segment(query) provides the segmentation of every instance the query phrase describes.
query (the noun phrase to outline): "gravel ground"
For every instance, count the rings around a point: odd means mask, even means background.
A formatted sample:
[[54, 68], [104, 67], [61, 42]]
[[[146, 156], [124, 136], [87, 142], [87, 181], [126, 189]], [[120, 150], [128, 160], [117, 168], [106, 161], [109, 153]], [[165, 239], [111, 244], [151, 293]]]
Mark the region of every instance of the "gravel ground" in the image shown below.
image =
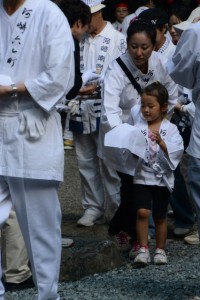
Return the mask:
[[[130, 260], [126, 257], [126, 263], [122, 268], [113, 270], [107, 273], [101, 274], [95, 274], [84, 278], [78, 281], [61, 283], [59, 285], [59, 293], [62, 300], [154, 300], [200, 300], [200, 246], [185, 245], [181, 240], [169, 239], [167, 246], [168, 264], [164, 266], [156, 266], [151, 263], [147, 268], [135, 268]], [[61, 186], [60, 195], [62, 209], [64, 214], [73, 214], [77, 216], [81, 215], [82, 211], [80, 203], [80, 183], [77, 168], [77, 164], [74, 151], [69, 151], [66, 155], [65, 183]], [[28, 289], [24, 291], [15, 292], [6, 294], [9, 300], [33, 300], [36, 293], [36, 289]], [[152, 255], [155, 248], [155, 240], [150, 240], [150, 251]]]
[[[59, 286], [59, 292], [62, 300], [120, 300], [195, 300], [200, 299], [200, 250], [199, 246], [192, 245], [186, 245], [180, 240], [169, 239], [167, 245], [168, 264], [164, 266], [156, 266], [152, 263], [148, 266], [144, 268], [135, 268], [131, 261], [127, 257], [125, 265], [119, 269], [115, 269], [107, 273], [101, 274], [96, 274], [84, 278], [78, 281], [62, 283]], [[10, 299], [17, 300], [21, 299], [26, 300], [32, 300], [36, 292], [35, 289], [29, 289], [25, 291], [11, 293], [7, 293]], [[152, 256], [155, 248], [155, 240], [150, 240], [150, 251]]]

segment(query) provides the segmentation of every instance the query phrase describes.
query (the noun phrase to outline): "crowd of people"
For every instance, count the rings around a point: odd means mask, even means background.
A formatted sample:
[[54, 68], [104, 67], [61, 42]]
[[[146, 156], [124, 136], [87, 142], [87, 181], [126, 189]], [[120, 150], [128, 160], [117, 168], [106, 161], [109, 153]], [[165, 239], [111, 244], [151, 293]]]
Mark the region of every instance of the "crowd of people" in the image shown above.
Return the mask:
[[[200, 4], [198, 0], [193, 8], [181, 1], [168, 1], [166, 10], [156, 6], [156, 0], [139, 0], [133, 13], [127, 0], [116, 0], [114, 15], [116, 20], [113, 24], [104, 18], [103, 11], [106, 7], [102, 0], [0, 0], [0, 147], [1, 151], [0, 168], [0, 223], [1, 227], [0, 284], [0, 300], [6, 299], [5, 292], [12, 288], [36, 286], [38, 293], [34, 300], [59, 300], [58, 286], [62, 246], [67, 247], [74, 244], [72, 239], [62, 239], [61, 226], [62, 214], [58, 197], [59, 183], [63, 180], [64, 160], [64, 149], [75, 149], [81, 183], [81, 202], [84, 212], [76, 225], [85, 227], [105, 223], [105, 210], [107, 206], [112, 214], [107, 230], [122, 251], [128, 251], [133, 263], [145, 266], [151, 261], [148, 245], [148, 238], [155, 238], [154, 265], [167, 264], [166, 244], [167, 234], [167, 216], [171, 208], [174, 215], [174, 235], [182, 237], [187, 244], [199, 244], [200, 222], [200, 185], [198, 181], [200, 165], [199, 161], [200, 127], [198, 120], [198, 113], [200, 109], [199, 66], [200, 46]], [[195, 222], [199, 230], [194, 232]]]

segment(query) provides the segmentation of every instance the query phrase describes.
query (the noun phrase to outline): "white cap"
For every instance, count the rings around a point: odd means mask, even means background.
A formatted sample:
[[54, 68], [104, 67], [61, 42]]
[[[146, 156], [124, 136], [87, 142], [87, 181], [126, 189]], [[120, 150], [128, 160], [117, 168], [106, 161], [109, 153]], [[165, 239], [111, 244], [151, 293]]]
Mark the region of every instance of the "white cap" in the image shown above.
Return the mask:
[[174, 30], [176, 30], [181, 32], [189, 28], [189, 27], [195, 18], [200, 17], [200, 7], [197, 7], [197, 8], [193, 10], [187, 20], [175, 25], [172, 26], [176, 29]]
[[102, 0], [82, 0], [83, 2], [89, 6], [92, 14], [100, 10], [106, 6], [100, 2], [102, 2]]

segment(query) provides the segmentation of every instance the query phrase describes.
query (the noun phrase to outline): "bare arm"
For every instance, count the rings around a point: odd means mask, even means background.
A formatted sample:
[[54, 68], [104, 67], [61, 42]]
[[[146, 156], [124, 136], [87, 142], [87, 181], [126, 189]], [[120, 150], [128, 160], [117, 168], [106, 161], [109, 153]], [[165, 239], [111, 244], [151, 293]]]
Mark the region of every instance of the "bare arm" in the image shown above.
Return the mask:
[[[6, 86], [0, 85], [0, 98], [6, 96], [8, 96], [12, 94], [12, 86], [10, 85]], [[17, 90], [17, 91], [19, 94], [27, 92], [27, 90], [24, 84], [24, 83], [21, 82], [21, 83], [16, 84]]]

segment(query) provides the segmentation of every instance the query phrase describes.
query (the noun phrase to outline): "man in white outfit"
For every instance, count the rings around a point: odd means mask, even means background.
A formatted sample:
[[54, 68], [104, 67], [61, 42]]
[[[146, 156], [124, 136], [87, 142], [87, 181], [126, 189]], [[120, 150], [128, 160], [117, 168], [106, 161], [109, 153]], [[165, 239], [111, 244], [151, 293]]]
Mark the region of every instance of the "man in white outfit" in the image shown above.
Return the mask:
[[[73, 131], [76, 151], [82, 187], [82, 205], [84, 210], [84, 214], [78, 221], [78, 225], [83, 226], [92, 226], [96, 223], [103, 222], [102, 218], [105, 210], [105, 193], [108, 201], [119, 205], [120, 199], [120, 180], [115, 170], [110, 169], [100, 161], [97, 155], [98, 135], [99, 125], [101, 110], [101, 95], [97, 82], [92, 81], [88, 83], [80, 89], [80, 106], [74, 115], [71, 115], [69, 129]], [[80, 44], [80, 69], [82, 74], [90, 69], [94, 69], [103, 76], [110, 62], [122, 53], [126, 51], [126, 43], [124, 35], [113, 28], [112, 24], [103, 20], [101, 9], [105, 7], [100, 0], [83, 0], [91, 9], [92, 17], [87, 34]]]
[[[2, 226], [9, 216], [12, 205], [14, 206], [29, 256], [34, 282], [39, 292], [34, 300], [60, 300], [57, 290], [59, 277], [61, 250], [61, 211], [57, 193], [59, 184], [63, 179], [64, 157], [60, 117], [55, 108], [56, 105], [72, 87], [74, 82], [74, 46], [69, 26], [66, 18], [57, 6], [49, 0], [0, 0], [0, 91], [0, 147], [1, 151], [0, 166], [0, 225]], [[0, 297], [4, 299], [4, 287], [0, 281]], [[2, 276], [2, 271], [0, 267], [0, 276]]]

